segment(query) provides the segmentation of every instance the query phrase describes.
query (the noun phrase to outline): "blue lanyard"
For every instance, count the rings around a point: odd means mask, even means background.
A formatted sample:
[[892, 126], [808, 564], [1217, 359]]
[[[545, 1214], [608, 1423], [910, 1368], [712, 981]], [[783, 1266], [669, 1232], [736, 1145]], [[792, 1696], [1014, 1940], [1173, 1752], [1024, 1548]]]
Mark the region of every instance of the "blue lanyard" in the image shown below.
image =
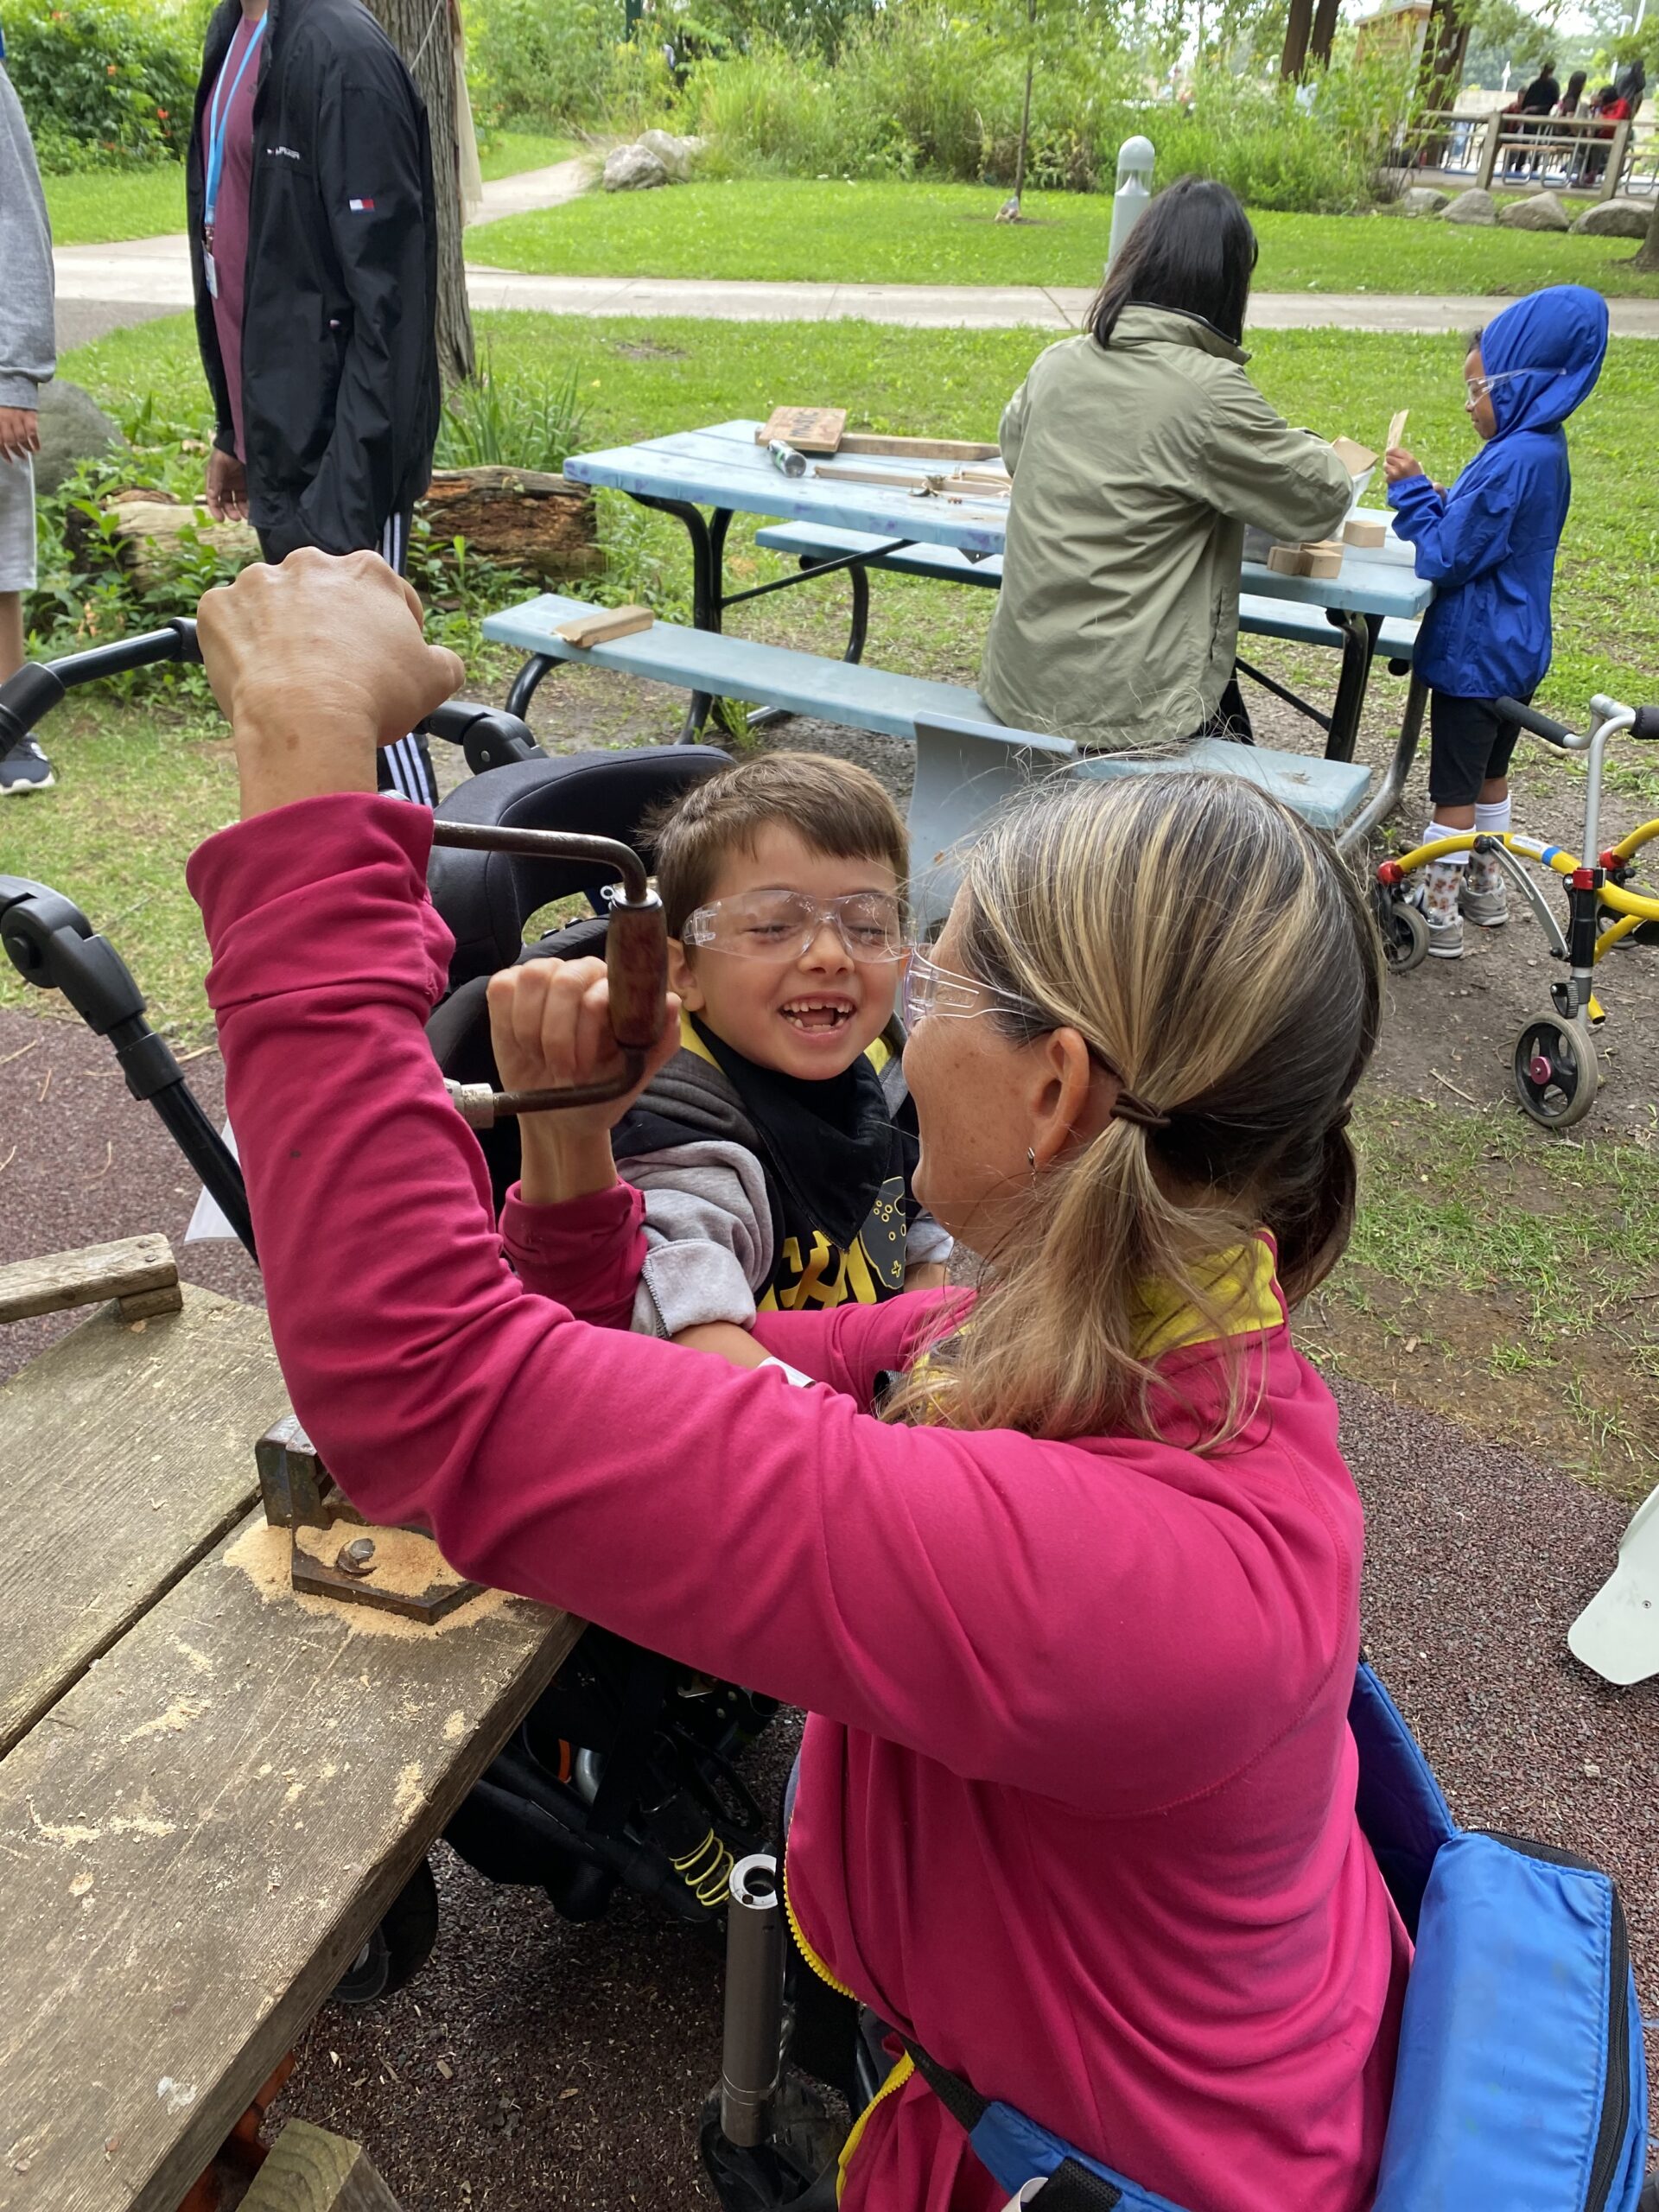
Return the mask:
[[262, 16], [244, 53], [221, 109], [219, 103], [228, 64], [228, 54], [210, 105], [208, 122], [208, 143], [205, 185], [204, 224], [213, 226], [224, 160], [230, 114], [242, 78], [260, 42], [269, 19]]

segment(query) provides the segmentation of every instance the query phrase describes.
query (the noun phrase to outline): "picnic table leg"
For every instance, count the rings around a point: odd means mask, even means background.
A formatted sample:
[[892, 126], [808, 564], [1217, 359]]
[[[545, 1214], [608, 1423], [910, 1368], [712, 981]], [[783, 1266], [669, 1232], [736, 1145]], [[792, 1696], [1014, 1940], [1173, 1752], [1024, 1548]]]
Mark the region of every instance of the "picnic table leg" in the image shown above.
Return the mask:
[[1331, 608], [1328, 619], [1343, 632], [1342, 666], [1328, 729], [1325, 758], [1340, 762], [1351, 762], [1382, 617]]
[[[867, 562], [861, 560], [841, 560], [831, 565], [847, 569], [852, 588], [852, 610], [848, 644], [842, 658], [852, 664], [860, 662], [867, 638], [870, 596]], [[791, 718], [791, 710], [779, 707], [767, 707], [752, 710], [747, 718], [750, 728], [764, 728]], [[817, 572], [827, 564], [802, 556], [799, 564], [803, 580]]]
[[[709, 519], [691, 503], [655, 495], [632, 493], [637, 504], [673, 515], [683, 523], [690, 537], [693, 561], [693, 621], [696, 628], [719, 632], [723, 607], [723, 548], [733, 515], [730, 510], [714, 508]], [[715, 702], [711, 694], [692, 693], [677, 743], [696, 742]]]
[[1337, 839], [1338, 849], [1345, 853], [1363, 848], [1372, 831], [1388, 818], [1401, 798], [1418, 748], [1427, 698], [1427, 689], [1414, 673], [1410, 679], [1395, 749], [1379, 790]]

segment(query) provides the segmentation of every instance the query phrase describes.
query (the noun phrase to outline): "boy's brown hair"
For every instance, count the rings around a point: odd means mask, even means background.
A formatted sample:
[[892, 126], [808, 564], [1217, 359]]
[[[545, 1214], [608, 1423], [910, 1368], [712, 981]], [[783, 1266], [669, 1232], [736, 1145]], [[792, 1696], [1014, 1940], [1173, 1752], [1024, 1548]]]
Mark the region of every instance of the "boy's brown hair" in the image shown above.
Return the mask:
[[644, 824], [645, 838], [654, 849], [656, 875], [670, 935], [679, 938], [690, 914], [708, 901], [723, 861], [734, 850], [753, 853], [759, 832], [775, 823], [791, 830], [812, 850], [830, 856], [886, 862], [902, 887], [908, 871], [908, 842], [904, 821], [890, 795], [869, 771], [830, 756], [779, 751], [739, 761], [698, 784]]

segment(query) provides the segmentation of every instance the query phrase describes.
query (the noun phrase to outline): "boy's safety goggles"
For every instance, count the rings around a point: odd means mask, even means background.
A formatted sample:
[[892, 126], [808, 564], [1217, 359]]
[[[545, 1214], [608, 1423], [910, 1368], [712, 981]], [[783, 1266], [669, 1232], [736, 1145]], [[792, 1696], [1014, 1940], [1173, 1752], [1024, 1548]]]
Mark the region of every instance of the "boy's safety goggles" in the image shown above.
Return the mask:
[[802, 893], [779, 889], [757, 891], [713, 902], [692, 912], [681, 931], [683, 944], [779, 964], [805, 957], [824, 926], [832, 928], [849, 958], [861, 964], [893, 964], [904, 957], [907, 945], [899, 900], [888, 894], [861, 891], [821, 901]]
[[1467, 396], [1465, 403], [1465, 411], [1470, 411], [1497, 386], [1505, 384], [1525, 372], [1514, 371], [1465, 379]]

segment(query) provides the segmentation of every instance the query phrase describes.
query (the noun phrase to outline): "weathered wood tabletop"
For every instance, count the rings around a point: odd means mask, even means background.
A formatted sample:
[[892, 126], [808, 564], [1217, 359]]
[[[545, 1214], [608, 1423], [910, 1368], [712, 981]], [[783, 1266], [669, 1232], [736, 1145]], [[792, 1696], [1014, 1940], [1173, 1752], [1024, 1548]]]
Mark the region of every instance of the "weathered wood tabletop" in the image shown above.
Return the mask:
[[132, 1325], [107, 1306], [0, 1389], [0, 1464], [5, 1473], [5, 1529], [0, 1542], [0, 2209], [15, 2212], [171, 2212], [355, 1953], [472, 1782], [570, 1649], [580, 1624], [529, 1602], [486, 1592], [433, 1629], [292, 1592], [285, 1582], [286, 1531], [267, 1530], [257, 1508], [253, 1442], [287, 1405], [263, 1313], [188, 1287], [181, 1312]]

